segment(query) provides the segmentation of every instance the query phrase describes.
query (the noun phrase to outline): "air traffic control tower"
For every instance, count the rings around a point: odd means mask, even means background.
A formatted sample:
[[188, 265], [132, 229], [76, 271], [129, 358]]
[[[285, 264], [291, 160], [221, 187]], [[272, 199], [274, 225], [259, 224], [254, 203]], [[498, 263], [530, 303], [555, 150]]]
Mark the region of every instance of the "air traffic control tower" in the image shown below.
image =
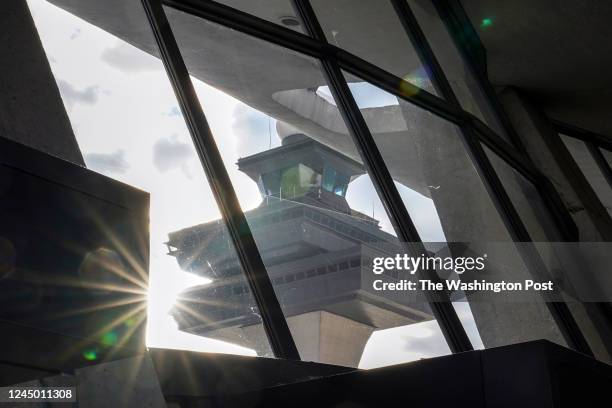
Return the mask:
[[[399, 251], [399, 243], [396, 237], [382, 230], [377, 219], [351, 209], [345, 197], [352, 180], [365, 173], [362, 165], [316, 141], [298, 133], [283, 137], [282, 146], [238, 160], [238, 168], [258, 184], [263, 200], [258, 207], [245, 213], [280, 302], [302, 359], [348, 366], [358, 365], [365, 346], [373, 331], [395, 327], [432, 319], [429, 305], [411, 297], [409, 292], [377, 292], [371, 287], [374, 279], [393, 281], [401, 278], [395, 271], [377, 276], [372, 273], [372, 257], [393, 255]], [[223, 340], [254, 349], [261, 355], [271, 355], [262, 324], [222, 222], [218, 220], [170, 233], [168, 245], [171, 255], [175, 257], [183, 270], [211, 279], [210, 284], [192, 288], [182, 294], [172, 312], [181, 330], [207, 337]]]

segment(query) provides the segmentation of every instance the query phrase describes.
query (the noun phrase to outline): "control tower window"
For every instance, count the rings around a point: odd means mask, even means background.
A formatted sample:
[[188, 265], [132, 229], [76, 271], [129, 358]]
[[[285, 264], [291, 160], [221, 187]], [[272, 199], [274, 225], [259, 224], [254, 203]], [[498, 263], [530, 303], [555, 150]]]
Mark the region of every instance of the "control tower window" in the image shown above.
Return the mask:
[[334, 193], [337, 195], [344, 197], [346, 193], [349, 182], [349, 177], [343, 174], [339, 173], [332, 167], [326, 165], [324, 169], [322, 185], [323, 189]]
[[289, 199], [302, 196], [311, 191], [321, 186], [321, 174], [309, 167], [301, 163], [297, 165], [288, 167], [263, 174], [260, 180], [260, 190], [266, 196], [272, 196]]

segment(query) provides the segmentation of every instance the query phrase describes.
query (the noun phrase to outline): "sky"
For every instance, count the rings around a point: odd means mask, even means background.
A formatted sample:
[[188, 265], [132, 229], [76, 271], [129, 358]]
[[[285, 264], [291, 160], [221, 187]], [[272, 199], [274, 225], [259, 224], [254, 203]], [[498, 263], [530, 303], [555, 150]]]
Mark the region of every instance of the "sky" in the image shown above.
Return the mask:
[[[205, 279], [182, 271], [164, 244], [170, 232], [220, 218], [220, 214], [213, 198], [165, 72], [160, 61], [96, 27], [42, 0], [27, 0], [78, 142], [88, 168], [151, 193], [150, 225], [151, 251], [149, 278], [147, 344], [151, 347], [174, 348], [204, 351], [255, 355], [254, 350], [181, 332], [168, 312], [179, 292], [190, 286], [206, 283]], [[261, 200], [256, 184], [235, 168], [236, 159], [279, 145], [276, 120], [195, 79], [195, 87], [229, 172], [243, 210], [255, 208]], [[368, 368], [450, 353], [434, 320], [408, 326], [375, 332], [366, 347], [359, 367]], [[424, 241], [443, 241], [444, 237], [432, 201], [400, 185], [402, 195]], [[351, 207], [379, 219], [384, 230], [394, 233], [368, 176], [362, 176], [349, 185], [347, 197]], [[352, 90], [370, 106], [396, 103], [385, 94], [358, 85]], [[469, 334], [479, 342], [467, 303], [455, 305]], [[329, 89], [318, 89], [329, 97]]]

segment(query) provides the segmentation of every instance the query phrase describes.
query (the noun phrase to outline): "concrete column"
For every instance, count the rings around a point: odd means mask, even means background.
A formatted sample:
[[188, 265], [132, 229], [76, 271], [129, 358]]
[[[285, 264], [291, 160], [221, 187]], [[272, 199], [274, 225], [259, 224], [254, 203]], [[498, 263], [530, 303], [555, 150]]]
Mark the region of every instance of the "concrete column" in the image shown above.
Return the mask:
[[294, 338], [302, 360], [319, 362], [350, 367], [358, 366], [366, 344], [375, 328], [344, 317], [324, 311], [317, 311], [290, 317], [288, 320], [288, 324]]
[[520, 90], [512, 87], [505, 87], [499, 93], [500, 100], [529, 156], [538, 169], [552, 181], [578, 228], [581, 242], [600, 241], [612, 241], [612, 224], [610, 217], [605, 208], [600, 202], [592, 188], [576, 164], [548, 118]]
[[[401, 113], [409, 130], [404, 136], [406, 146], [410, 146], [410, 153], [406, 160], [412, 162], [411, 187], [429, 196], [434, 204], [447, 242], [464, 242], [470, 244], [470, 251], [477, 254], [487, 253], [487, 275], [465, 273], [462, 280], [480, 279], [520, 281], [531, 277], [519, 255], [510, 251], [511, 246], [505, 247], [485, 245], [491, 242], [512, 242], [511, 237], [471, 160], [459, 129], [446, 121], [438, 119], [408, 103], [400, 102]], [[564, 345], [564, 341], [544, 303], [518, 303], [500, 302], [501, 296], [487, 293], [474, 293], [467, 296], [475, 323], [485, 347], [492, 347], [538, 339], [546, 339]]]
[[77, 164], [84, 165], [84, 161], [78, 146], [48, 61], [29, 10], [25, 0], [10, 0], [2, 2], [0, 12], [0, 59], [2, 66], [0, 73], [0, 136], [13, 140]]
[[[375, 328], [371, 326], [334, 314], [324, 311], [316, 311], [288, 317], [287, 321], [302, 360], [351, 367], [358, 367], [366, 344]], [[222, 329], [208, 334], [207, 337], [226, 341], [256, 350], [259, 356], [273, 356], [262, 325], [256, 325]]]
[[[606, 209], [601, 203], [587, 180], [577, 165], [548, 118], [522, 91], [513, 87], [505, 87], [499, 91], [499, 98], [522, 143], [535, 166], [547, 177], [551, 180], [579, 230], [579, 241], [584, 242], [612, 241], [612, 222]], [[600, 306], [593, 303], [581, 303], [568, 299], [568, 305], [596, 356], [603, 361], [612, 361], [612, 330]]]

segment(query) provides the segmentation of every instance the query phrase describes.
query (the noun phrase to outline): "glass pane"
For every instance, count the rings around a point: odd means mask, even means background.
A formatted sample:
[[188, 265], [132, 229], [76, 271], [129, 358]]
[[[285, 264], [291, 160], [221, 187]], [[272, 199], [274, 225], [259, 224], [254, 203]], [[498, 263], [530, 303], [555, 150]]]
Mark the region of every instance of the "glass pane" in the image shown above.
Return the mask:
[[254, 1], [234, 0], [214, 0], [217, 2], [247, 13], [301, 33], [306, 34], [306, 31], [298, 15], [295, 11], [291, 0], [258, 0]]
[[558, 287], [561, 291], [563, 299], [567, 304], [583, 334], [589, 343], [597, 358], [604, 360], [609, 360], [609, 356], [602, 343], [601, 333], [595, 329], [596, 322], [602, 319], [601, 312], [591, 304], [581, 302], [573, 296], [572, 282], [591, 281], [584, 273], [590, 273], [584, 262], [577, 258], [571, 264], [562, 262], [567, 260], [568, 253], [573, 252], [574, 246], [570, 245], [566, 247], [557, 243], [563, 241], [562, 237], [542, 198], [534, 185], [515, 169], [487, 147], [482, 146], [499, 176], [505, 189], [528, 232], [533, 242], [537, 242], [536, 247], [544, 264], [552, 276], [557, 277]]
[[[561, 139], [569, 150], [574, 160], [606, 209], [611, 216], [612, 214], [612, 189], [598, 165], [593, 158], [586, 144], [581, 140], [561, 134], [560, 135]], [[611, 154], [608, 151], [608, 161]], [[607, 153], [603, 149], [602, 153]]]
[[386, 0], [372, 1], [330, 0], [313, 0], [311, 3], [317, 15], [328, 41], [332, 44], [342, 48], [371, 63], [433, 94], [437, 94], [426, 68], [420, 60], [390, 2]]
[[[257, 354], [247, 332], [237, 332], [220, 340], [193, 335], [181, 329], [196, 325], [205, 326], [218, 316], [239, 312], [251, 321], [260, 322], [259, 317], [233, 249], [222, 224], [218, 222], [220, 215], [161, 61], [120, 39], [44, 1], [30, 0], [37, 26], [87, 167], [93, 171], [150, 193], [149, 233], [150, 257], [149, 262], [147, 341], [148, 347], [173, 348], [252, 355]], [[197, 275], [193, 270], [202, 263], [214, 271], [221, 264], [233, 264], [232, 282], [244, 290], [231, 304], [221, 301], [215, 293], [227, 290], [210, 271]], [[207, 241], [189, 240], [181, 230], [194, 225], [203, 230], [216, 231]], [[137, 2], [135, 7], [126, 7], [125, 12], [134, 21], [146, 21], [142, 7]], [[148, 27], [140, 33], [149, 44], [155, 44]], [[210, 247], [224, 247], [224, 257], [215, 256]], [[176, 310], [186, 310], [180, 315]]]
[[551, 216], [535, 186], [521, 174], [487, 147], [483, 146], [485, 152], [498, 175], [504, 187], [526, 228], [532, 240], [536, 242], [557, 242], [562, 240], [554, 221]]
[[[215, 43], [227, 49], [232, 60], [243, 61], [254, 48], [259, 56], [254, 64], [232, 63], [204, 58], [187, 63], [194, 78], [196, 89], [262, 256], [302, 358], [306, 360], [351, 366], [373, 367], [450, 353], [427, 303], [396, 295], [376, 293], [368, 282], [373, 279], [371, 264], [373, 257], [386, 251], [388, 247], [398, 248], [398, 241], [323, 77], [318, 61], [311, 58], [203, 20], [198, 20], [176, 12], [168, 12], [173, 30], [180, 32], [187, 23], [200, 31], [198, 47], [179, 39], [179, 46], [184, 54], [195, 54]], [[195, 226], [188, 231], [193, 236], [203, 236], [202, 230]], [[240, 322], [227, 320], [228, 327], [233, 330]]]
[[[354, 85], [360, 83], [361, 95], [353, 93], [361, 111], [419, 233], [430, 251], [436, 251], [445, 243], [462, 243], [467, 245], [466, 253], [488, 254], [488, 264], [493, 266], [487, 272], [512, 282], [531, 276], [515, 248], [511, 238], [468, 154], [459, 127], [405, 101], [396, 99], [395, 103], [372, 108], [369, 99], [381, 99], [385, 91], [346, 73], [345, 77]], [[501, 301], [494, 293], [469, 293], [453, 292], [454, 305], [475, 347], [491, 347], [542, 338], [564, 344], [562, 337], [543, 302], [526, 303]], [[462, 276], [467, 279], [481, 279], [486, 277], [472, 272]], [[494, 247], [504, 249], [496, 252], [490, 251]]]
[[480, 85], [470, 69], [465, 63], [451, 36], [436, 10], [434, 4], [429, 0], [408, 0], [409, 5], [426, 37], [454, 92], [463, 108], [478, 117], [499, 135], [506, 139], [506, 134]]

